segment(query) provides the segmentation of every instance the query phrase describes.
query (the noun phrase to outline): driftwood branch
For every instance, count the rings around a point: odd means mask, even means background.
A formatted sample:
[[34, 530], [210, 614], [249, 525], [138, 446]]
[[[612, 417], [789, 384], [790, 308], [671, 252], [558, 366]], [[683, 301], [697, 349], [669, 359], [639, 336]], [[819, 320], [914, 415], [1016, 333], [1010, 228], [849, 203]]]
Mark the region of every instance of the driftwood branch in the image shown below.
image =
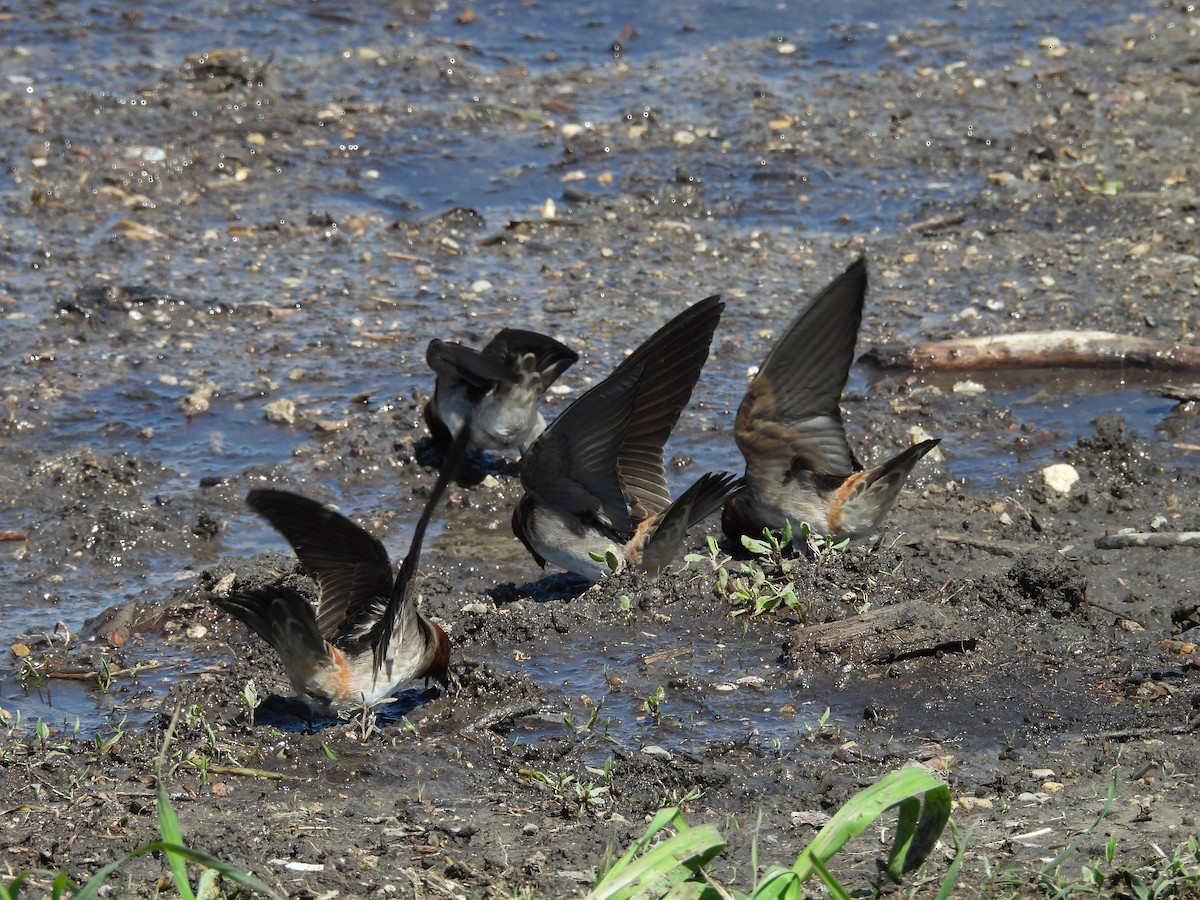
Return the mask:
[[1187, 385], [1166, 384], [1149, 389], [1153, 394], [1183, 403], [1200, 401], [1200, 384], [1194, 383]]
[[1200, 532], [1139, 532], [1135, 533], [1120, 533], [1102, 536], [1096, 539], [1095, 544], [1098, 549], [1116, 549], [1138, 547], [1170, 548], [1182, 546], [1200, 546]]
[[1093, 368], [1137, 368], [1167, 371], [1200, 371], [1200, 347], [1170, 343], [1143, 337], [1095, 331], [1069, 331], [1063, 330], [986, 336], [924, 343], [913, 346], [885, 346], [867, 351], [861, 359], [882, 368], [903, 368], [936, 371], [965, 371], [1016, 368], [1080, 367]]
[[911, 600], [900, 604], [875, 610], [840, 621], [798, 628], [793, 631], [788, 652], [791, 661], [796, 662], [826, 656], [836, 656], [843, 660], [850, 659], [859, 663], [884, 663], [907, 657], [943, 651], [959, 651], [974, 647], [978, 630], [977, 626], [941, 608], [919, 600]]

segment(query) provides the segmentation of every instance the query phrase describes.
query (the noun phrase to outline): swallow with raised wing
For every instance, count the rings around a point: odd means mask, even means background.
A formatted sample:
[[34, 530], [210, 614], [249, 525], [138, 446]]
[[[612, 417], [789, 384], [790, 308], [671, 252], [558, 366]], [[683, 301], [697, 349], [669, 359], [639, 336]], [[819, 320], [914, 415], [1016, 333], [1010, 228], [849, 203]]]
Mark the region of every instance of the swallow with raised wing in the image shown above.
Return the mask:
[[724, 306], [717, 296], [700, 301], [671, 320], [630, 355], [604, 380], [582, 395], [556, 419], [529, 448], [521, 463], [521, 479], [525, 492], [513, 513], [513, 530], [540, 565], [550, 563], [593, 581], [608, 571], [607, 563], [594, 557], [614, 556], [620, 566], [631, 565], [655, 573], [671, 562], [690, 527], [721, 508], [741, 487], [741, 480], [726, 473], [707, 473], [673, 503], [667, 490], [663, 446], [691, 397]]
[[428, 344], [426, 360], [436, 374], [434, 394], [424, 407], [424, 418], [437, 445], [445, 450], [467, 421], [471, 423], [470, 449], [523, 453], [547, 425], [539, 409], [540, 398], [557, 378], [578, 359], [578, 354], [555, 339], [535, 332], [508, 328], [500, 331], [481, 351], [455, 343], [435, 339]]
[[854, 538], [877, 530], [895, 503], [901, 489], [916, 463], [939, 443], [939, 438], [919, 442], [881, 465], [865, 469], [854, 454], [847, 440], [839, 404], [853, 360], [867, 284], [867, 263], [861, 257], [817, 295], [795, 319], [770, 352], [743, 399], [735, 420], [735, 439], [746, 461], [745, 489], [726, 503], [721, 522], [726, 533], [735, 542], [742, 536], [760, 536], [764, 527], [779, 529], [788, 520], [794, 527], [806, 522], [817, 534]]
[[382, 543], [347, 517], [307, 497], [283, 490], [257, 489], [248, 492], [247, 503], [281, 533], [292, 546], [306, 574], [316, 582], [318, 595], [315, 606], [303, 594], [283, 584], [216, 598], [212, 602], [257, 632], [277, 652], [295, 690], [315, 711], [327, 715], [387, 700], [406, 680], [430, 677], [449, 688], [450, 643], [444, 631], [417, 610], [412, 591], [425, 531], [453, 473], [466, 454], [466, 431], [454, 443], [419, 519], [407, 554], [396, 572]]

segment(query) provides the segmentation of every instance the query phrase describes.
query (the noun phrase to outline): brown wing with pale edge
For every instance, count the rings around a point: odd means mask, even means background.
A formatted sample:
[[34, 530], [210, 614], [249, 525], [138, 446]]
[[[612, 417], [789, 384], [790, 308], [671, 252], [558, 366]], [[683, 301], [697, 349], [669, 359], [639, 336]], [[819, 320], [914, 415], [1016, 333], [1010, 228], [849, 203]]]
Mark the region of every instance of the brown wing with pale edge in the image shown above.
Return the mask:
[[321, 658], [326, 654], [325, 642], [318, 630], [312, 607], [306, 598], [291, 588], [277, 586], [249, 591], [224, 598], [213, 598], [212, 602], [221, 609], [243, 622], [274, 648], [281, 659]]
[[688, 308], [659, 329], [614, 370], [614, 375], [635, 368], [643, 370], [632, 412], [620, 450], [618, 463], [621, 485], [629, 504], [633, 521], [638, 522], [665, 509], [671, 502], [667, 487], [663, 451], [666, 441], [688, 403], [702, 368], [707, 359], [712, 338], [724, 308], [719, 296], [711, 296]]
[[799, 469], [823, 474], [848, 474], [862, 469], [846, 439], [839, 404], [853, 359], [867, 282], [866, 262], [861, 257], [825, 288], [799, 314], [770, 352], [740, 405], [735, 422], [735, 437], [746, 460], [748, 477], [780, 480]]
[[642, 569], [652, 572], [659, 572], [672, 562], [691, 527], [722, 508], [728, 499], [738, 493], [744, 486], [744, 480], [730, 473], [718, 472], [703, 475], [669, 506], [646, 543], [641, 560]]
[[392, 592], [394, 577], [390, 561], [382, 543], [344, 516], [309, 498], [290, 492], [271, 489], [257, 489], [249, 492], [246, 503], [266, 518], [290, 543], [307, 574], [315, 580], [319, 588], [316, 621], [319, 632], [324, 639], [331, 641], [351, 631], [376, 604], [385, 602]]

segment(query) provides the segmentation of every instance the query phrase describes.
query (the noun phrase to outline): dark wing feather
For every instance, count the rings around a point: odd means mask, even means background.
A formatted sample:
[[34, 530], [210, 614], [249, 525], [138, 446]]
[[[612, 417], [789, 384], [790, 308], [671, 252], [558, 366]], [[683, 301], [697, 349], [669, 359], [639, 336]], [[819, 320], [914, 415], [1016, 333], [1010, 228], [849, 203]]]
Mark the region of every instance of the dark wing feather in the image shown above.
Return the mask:
[[426, 645], [432, 636], [428, 625], [422, 621], [412, 597], [413, 584], [419, 563], [424, 536], [433, 514], [440, 504], [450, 480], [456, 477], [466, 457], [470, 428], [463, 428], [444, 457], [440, 472], [415, 528], [409, 550], [401, 564], [385, 609], [369, 636], [373, 651], [374, 672], [377, 678], [387, 658], [392, 638], [398, 633], [401, 644], [420, 641]]
[[294, 493], [271, 489], [255, 489], [248, 494], [246, 503], [270, 522], [291, 544], [307, 574], [315, 580], [319, 589], [316, 616], [317, 627], [324, 638], [331, 641], [350, 631], [376, 603], [384, 601], [392, 592], [394, 578], [388, 555], [382, 543], [344, 516], [311, 499]]
[[744, 480], [730, 473], [718, 472], [703, 475], [669, 506], [649, 537], [644, 548], [641, 563], [643, 569], [652, 572], [662, 571], [675, 557], [682, 543], [691, 527], [722, 508], [728, 499], [744, 488]]
[[846, 439], [839, 403], [852, 364], [867, 282], [866, 262], [861, 257], [825, 288], [799, 314], [769, 354], [739, 407], [735, 428], [738, 445], [750, 465], [769, 457], [771, 467], [789, 471], [800, 469], [813, 472], [846, 474], [862, 469]]
[[589, 515], [608, 524], [620, 534], [630, 535], [633, 527], [617, 469], [623, 439], [631, 417], [643, 374], [640, 366], [615, 372], [575, 400], [528, 449], [521, 462], [521, 478], [525, 489], [557, 507], [579, 515]]
[[479, 389], [485, 390], [496, 384], [517, 382], [517, 375], [503, 361], [485, 353], [456, 343], [433, 339], [427, 347], [426, 359], [431, 368], [440, 376], [456, 379]]
[[563, 372], [579, 359], [578, 354], [562, 343], [548, 336], [532, 331], [505, 328], [501, 330], [483, 350], [483, 354], [504, 362], [507, 369], [515, 371], [517, 362], [524, 354], [533, 354], [535, 358], [534, 369], [538, 372], [540, 392], [544, 393]]
[[621, 485], [630, 506], [633, 521], [640, 521], [665, 509], [671, 502], [666, 480], [663, 447], [687, 404], [709, 352], [709, 346], [725, 305], [718, 296], [711, 296], [695, 304], [664, 325], [614, 370], [614, 375], [635, 368], [643, 369], [633, 409], [620, 451], [618, 463]]
[[305, 597], [293, 589], [281, 585], [244, 592], [225, 598], [212, 597], [212, 602], [221, 609], [243, 622], [274, 648], [282, 659], [297, 655], [315, 658], [326, 654], [325, 642], [318, 630], [312, 606]]

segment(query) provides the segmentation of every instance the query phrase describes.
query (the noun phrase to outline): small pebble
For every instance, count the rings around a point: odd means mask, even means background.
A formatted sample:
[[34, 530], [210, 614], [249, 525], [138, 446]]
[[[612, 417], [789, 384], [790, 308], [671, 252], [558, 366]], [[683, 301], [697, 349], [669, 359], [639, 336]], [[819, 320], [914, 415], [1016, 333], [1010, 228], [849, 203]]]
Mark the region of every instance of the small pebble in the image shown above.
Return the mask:
[[296, 420], [296, 405], [292, 400], [285, 398], [267, 403], [264, 407], [266, 418], [271, 422], [290, 425], [294, 424]]
[[1075, 484], [1079, 482], [1080, 477], [1076, 469], [1070, 464], [1061, 463], [1050, 465], [1043, 469], [1042, 474], [1044, 483], [1050, 490], [1063, 495], [1069, 494]]

